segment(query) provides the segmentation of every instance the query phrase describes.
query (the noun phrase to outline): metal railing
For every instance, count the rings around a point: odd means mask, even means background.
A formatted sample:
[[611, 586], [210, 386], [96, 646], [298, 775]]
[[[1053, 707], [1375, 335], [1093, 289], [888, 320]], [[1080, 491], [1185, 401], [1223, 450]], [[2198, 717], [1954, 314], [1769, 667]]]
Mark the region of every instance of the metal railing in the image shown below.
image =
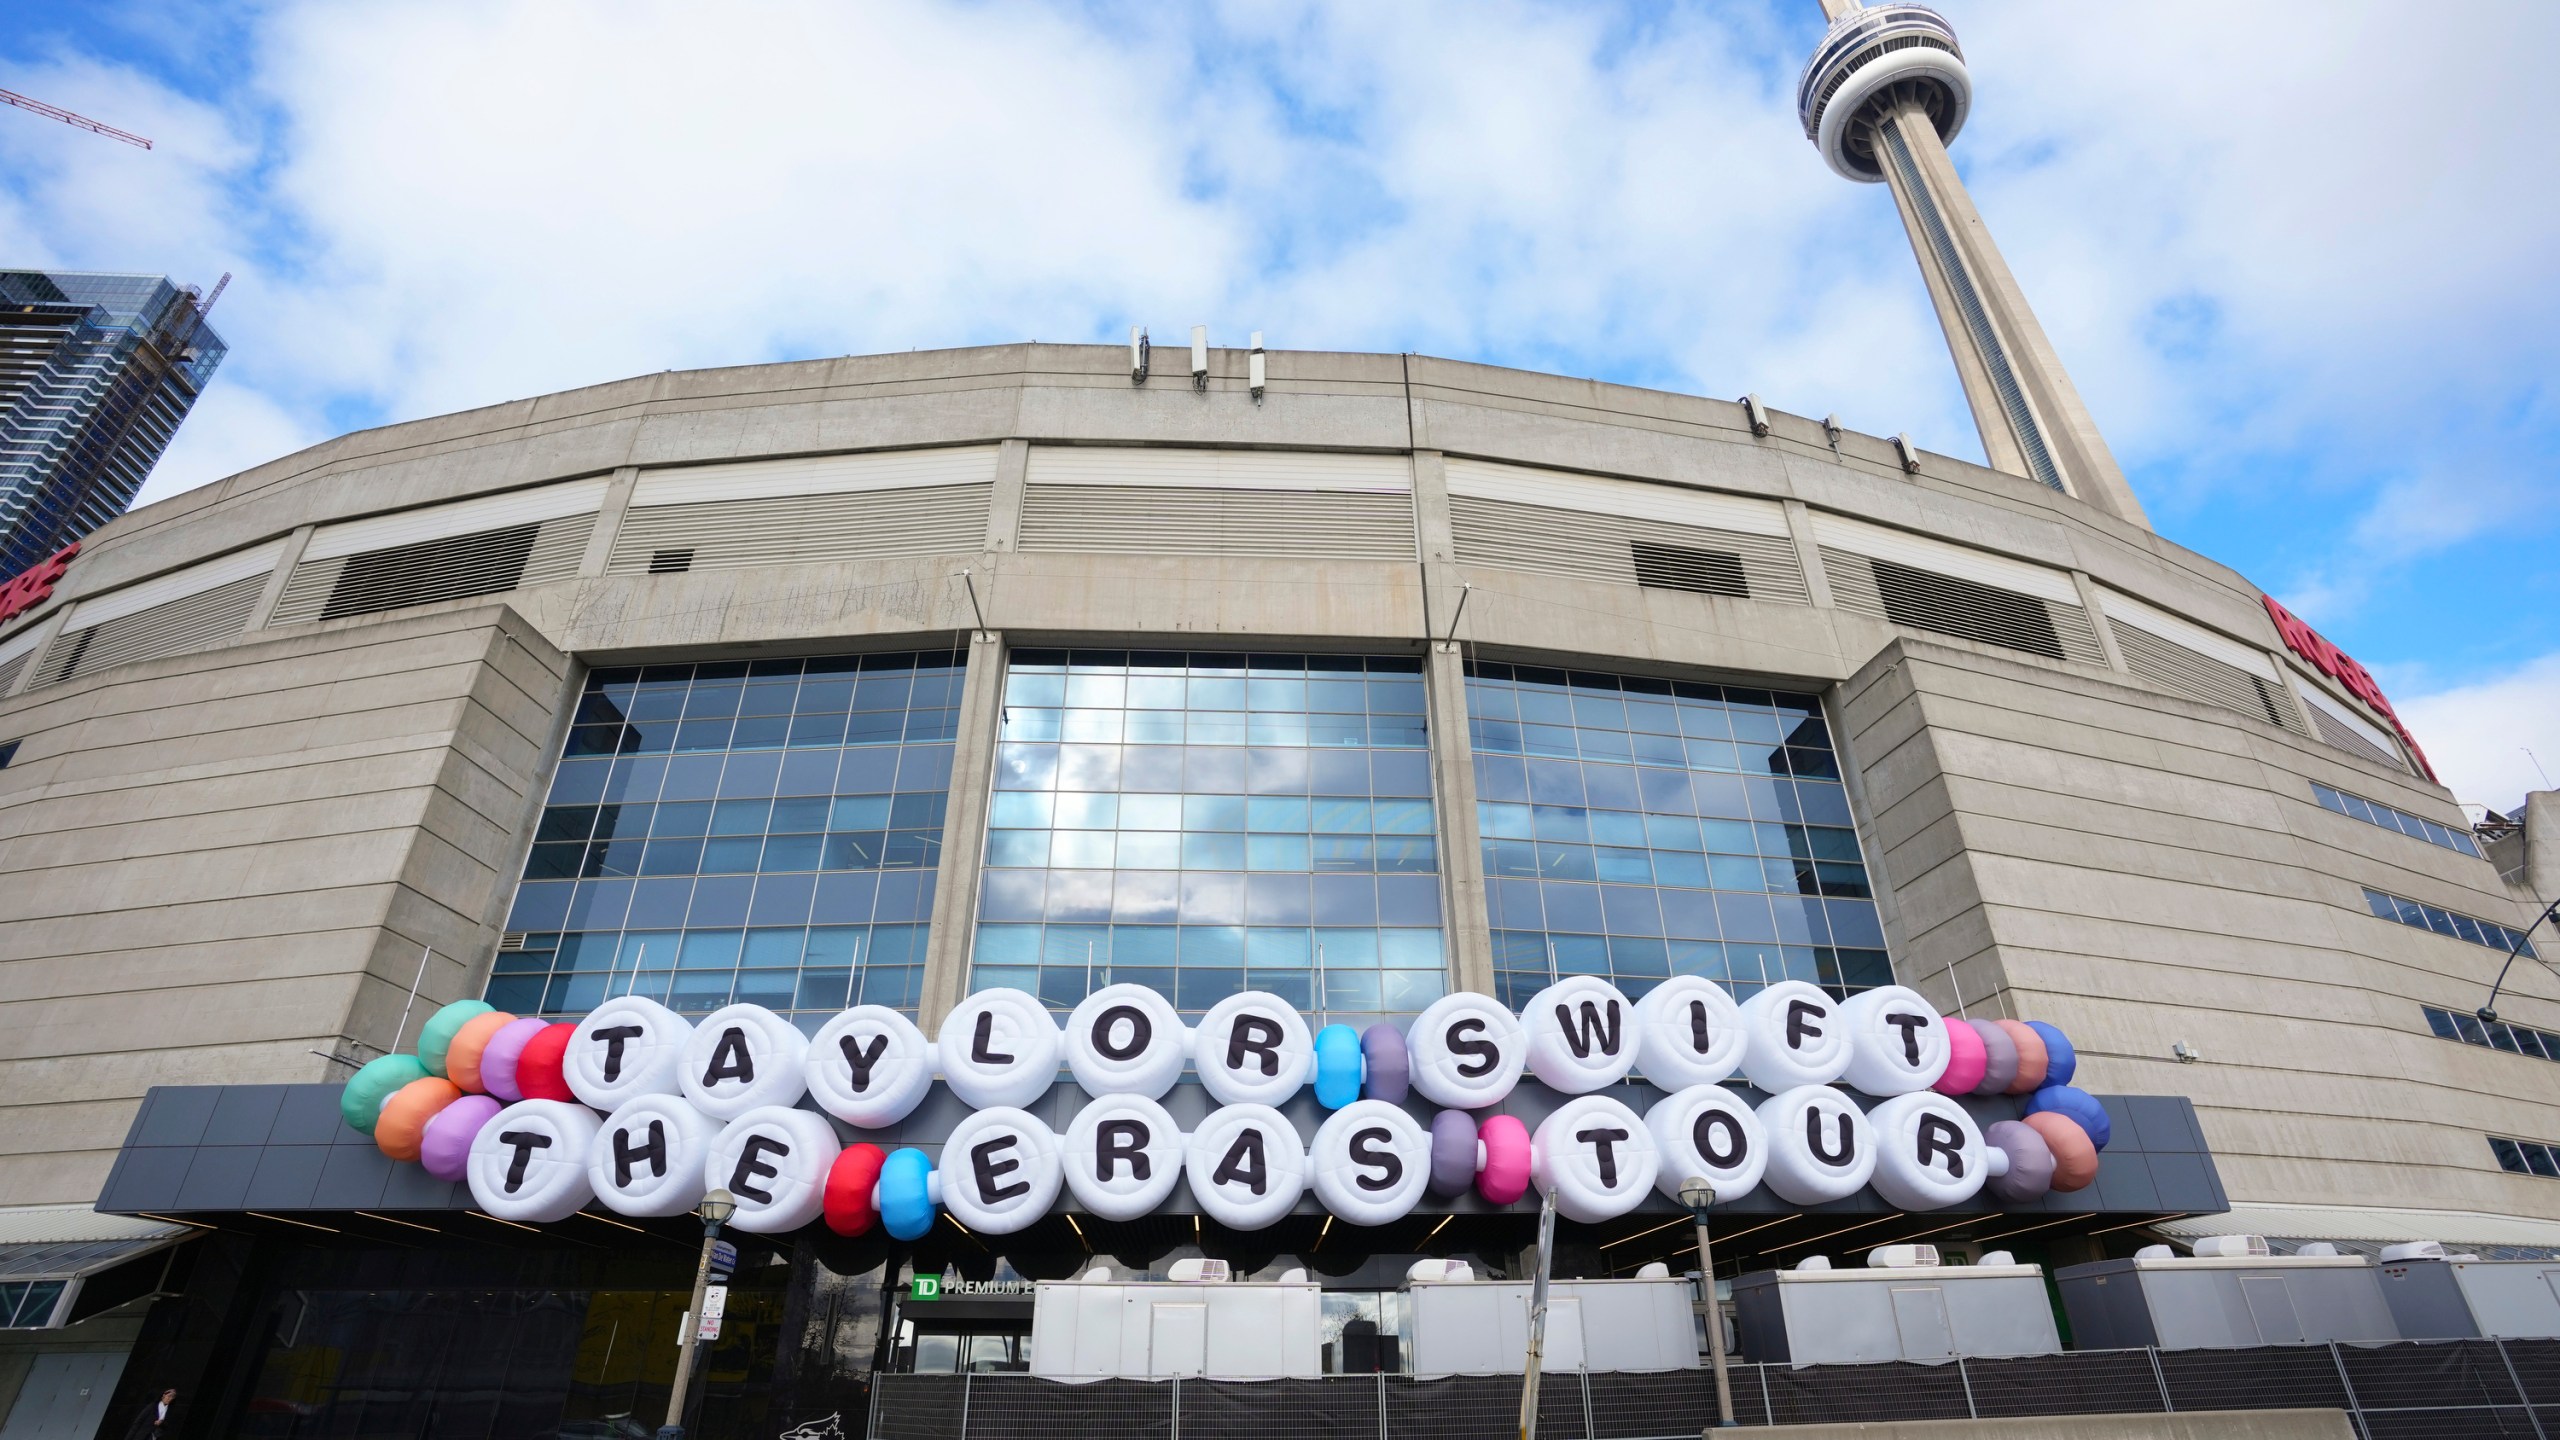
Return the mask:
[[[1745, 1426], [2332, 1407], [2347, 1412], [2363, 1440], [2482, 1436], [2560, 1440], [2560, 1340], [2477, 1340], [2217, 1349], [2080, 1351], [2043, 1356], [1845, 1366], [1733, 1365], [1737, 1415]], [[875, 1375], [869, 1429], [872, 1440], [1053, 1440], [1103, 1434], [1135, 1440], [1388, 1440], [1517, 1437], [1519, 1377], [1356, 1375], [1311, 1379], [1058, 1382], [1017, 1374]], [[1661, 1372], [1550, 1372], [1541, 1387], [1540, 1440], [1692, 1440], [1716, 1419], [1712, 1378], [1704, 1369]]]

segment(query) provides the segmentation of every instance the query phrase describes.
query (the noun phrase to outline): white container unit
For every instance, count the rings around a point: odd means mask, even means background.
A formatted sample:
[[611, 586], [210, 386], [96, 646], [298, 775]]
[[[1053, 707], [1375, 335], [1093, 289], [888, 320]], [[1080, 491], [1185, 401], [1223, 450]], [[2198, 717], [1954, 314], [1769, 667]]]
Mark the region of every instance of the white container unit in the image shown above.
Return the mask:
[[[1550, 1285], [1542, 1373], [1694, 1369], [1699, 1367], [1694, 1285], [1684, 1278], [1554, 1280]], [[1525, 1369], [1531, 1287], [1527, 1282], [1416, 1279], [1410, 1283], [1409, 1343], [1413, 1374], [1424, 1378], [1454, 1374], [1521, 1374]]]
[[1030, 1374], [1057, 1380], [1190, 1377], [1248, 1379], [1319, 1376], [1319, 1286], [1310, 1282], [1183, 1283], [1078, 1280], [1040, 1283], [1035, 1287]]
[[1743, 1356], [1751, 1361], [1800, 1365], [1906, 1361], [1935, 1364], [1966, 1356], [2052, 1355], [2061, 1349], [2040, 1266], [2006, 1263], [1963, 1266], [1901, 1264], [1838, 1269], [1810, 1267], [1745, 1275], [1734, 1286]]

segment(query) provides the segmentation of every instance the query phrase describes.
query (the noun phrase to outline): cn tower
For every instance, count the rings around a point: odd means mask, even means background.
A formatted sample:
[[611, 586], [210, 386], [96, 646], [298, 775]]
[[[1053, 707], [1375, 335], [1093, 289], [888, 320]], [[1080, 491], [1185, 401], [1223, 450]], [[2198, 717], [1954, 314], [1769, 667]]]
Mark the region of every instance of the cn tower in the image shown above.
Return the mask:
[[1973, 95], [1968, 70], [1953, 27], [1934, 10], [1911, 3], [1862, 6], [1859, 0], [1820, 0], [1831, 25], [1803, 71], [1797, 98], [1805, 132], [1834, 171], [1854, 181], [1886, 183], [1892, 193], [1935, 306], [1991, 467], [2031, 478], [2147, 529], [2148, 520], [1956, 173], [1946, 148], [1965, 124]]

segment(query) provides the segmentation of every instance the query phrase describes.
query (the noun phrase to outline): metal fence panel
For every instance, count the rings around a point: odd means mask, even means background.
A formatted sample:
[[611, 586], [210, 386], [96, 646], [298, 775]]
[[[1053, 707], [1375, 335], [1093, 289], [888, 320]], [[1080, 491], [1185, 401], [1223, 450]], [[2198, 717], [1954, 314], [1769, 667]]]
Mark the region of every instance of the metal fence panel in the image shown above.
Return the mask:
[[2404, 1343], [2374, 1346], [2342, 1345], [2336, 1347], [2359, 1408], [2366, 1411], [2416, 1407], [2513, 1406], [2523, 1403], [2494, 1340], [2468, 1340], [2445, 1343]]
[[2461, 1409], [2364, 1410], [2358, 1415], [2366, 1440], [2534, 1440], [2538, 1433], [2529, 1412], [2524, 1407], [2467, 1408]]
[[1183, 1380], [1180, 1391], [1179, 1440], [1377, 1440], [1380, 1418], [1377, 1385], [1367, 1377], [1346, 1377], [1340, 1380], [1278, 1379], [1261, 1381]]
[[[1388, 1436], [1400, 1440], [1518, 1440], [1521, 1380], [1516, 1376], [1454, 1376], [1435, 1379], [1389, 1377], [1384, 1386]], [[1575, 1376], [1542, 1376], [1541, 1435], [1553, 1439], [1544, 1422], [1552, 1413], [1550, 1391], [1575, 1385]], [[1574, 1433], [1579, 1433], [1579, 1394], [1571, 1400], [1575, 1408]]]
[[1894, 1362], [1855, 1366], [1764, 1367], [1776, 1424], [1800, 1424], [1970, 1418], [1963, 1377], [1957, 1366]]
[[1173, 1440], [1176, 1382], [1113, 1379], [1071, 1383], [1007, 1374], [979, 1374], [968, 1377], [965, 1431], [960, 1440], [1144, 1440]]
[[[1648, 1373], [1616, 1373], [1590, 1377], [1593, 1440], [1655, 1440], [1659, 1437], [1694, 1437], [1717, 1422], [1712, 1372], [1701, 1369]], [[1736, 1407], [1741, 1422], [1752, 1423], [1760, 1417], [1751, 1413], [1760, 1407], [1747, 1402], [1741, 1383], [1748, 1377], [1735, 1373]]]
[[2175, 1411], [2289, 1408], [2352, 1408], [2337, 1365], [2326, 1346], [2164, 1351], [2158, 1357]]
[[961, 1440], [962, 1388], [971, 1377], [948, 1374], [875, 1374], [873, 1440]]
[[2019, 1417], [2060, 1414], [2157, 1413], [2164, 1409], [2164, 1398], [2151, 1353], [2142, 1349], [1969, 1360], [1965, 1361], [1976, 1418]]

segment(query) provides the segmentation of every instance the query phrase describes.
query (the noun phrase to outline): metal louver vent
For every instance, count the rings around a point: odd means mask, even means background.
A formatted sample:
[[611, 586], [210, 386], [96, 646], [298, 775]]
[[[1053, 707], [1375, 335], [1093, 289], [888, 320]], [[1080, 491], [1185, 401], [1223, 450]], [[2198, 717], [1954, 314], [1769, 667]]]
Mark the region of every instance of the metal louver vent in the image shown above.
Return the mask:
[[266, 576], [253, 575], [146, 609], [58, 635], [43, 653], [33, 683], [50, 685], [117, 665], [200, 650], [241, 632], [264, 589]]
[[[970, 483], [636, 507], [627, 512], [606, 568], [608, 574], [646, 574], [919, 555], [977, 554], [984, 548], [992, 485]], [[673, 555], [690, 552], [685, 564], [670, 563]]]
[[0, 663], [0, 696], [5, 696], [11, 691], [20, 675], [26, 670], [34, 658], [33, 652], [19, 655]]
[[1617, 583], [1807, 604], [1810, 598], [1792, 543], [1780, 537], [1682, 525], [1662, 520], [1555, 508], [1453, 493], [1449, 501], [1457, 557], [1466, 562]]
[[2318, 737], [2326, 743], [2364, 758], [2375, 760], [2397, 769], [2406, 769], [2402, 758], [2376, 745], [2352, 727], [2332, 717], [2317, 706], [2311, 706], [2309, 712]]
[[2129, 671], [2171, 692], [2271, 723], [2296, 734], [2311, 734], [2298, 708], [2276, 683], [2208, 655], [2126, 623], [2114, 627], [2118, 644]]
[[1739, 555], [1731, 551], [1631, 540], [1630, 550], [1637, 581], [1642, 586], [1748, 598], [1750, 591]]
[[1094, 552], [1409, 561], [1417, 555], [1411, 494], [1332, 490], [1035, 483], [1026, 487], [1018, 548], [1026, 552]]
[[296, 565], [267, 624], [271, 626], [372, 614], [394, 609], [491, 594], [574, 578], [595, 522], [595, 514], [585, 513], [321, 559], [308, 559]]
[[2082, 607], [1909, 565], [1823, 546], [1820, 553], [1838, 605], [1907, 628], [1960, 638], [2045, 658], [2097, 665], [2105, 664], [2092, 623]]

